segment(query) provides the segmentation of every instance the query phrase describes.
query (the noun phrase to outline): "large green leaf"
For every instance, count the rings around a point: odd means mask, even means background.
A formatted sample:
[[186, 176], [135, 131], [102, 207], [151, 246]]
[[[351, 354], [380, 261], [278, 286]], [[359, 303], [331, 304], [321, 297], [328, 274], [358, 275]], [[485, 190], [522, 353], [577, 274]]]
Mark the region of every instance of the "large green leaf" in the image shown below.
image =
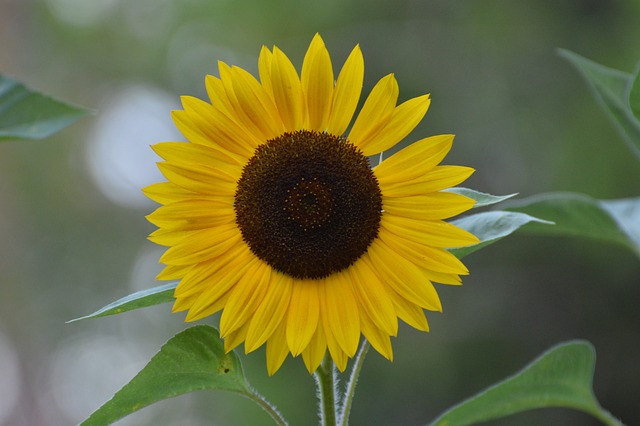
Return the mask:
[[557, 226], [549, 227], [533, 225], [526, 229], [530, 232], [552, 235], [583, 236], [621, 245], [630, 249], [640, 256], [640, 197], [635, 198], [612, 200], [597, 200], [583, 194], [571, 193], [548, 193], [542, 194], [518, 201], [511, 202], [505, 209], [530, 214], [543, 219], [555, 222]]
[[39, 139], [47, 137], [59, 131], [88, 113], [85, 109], [70, 105], [47, 96], [31, 91], [22, 84], [0, 74], [0, 141], [11, 139]]
[[177, 285], [177, 282], [167, 284], [131, 294], [111, 303], [96, 311], [88, 315], [68, 321], [69, 323], [85, 319], [100, 317], [118, 314], [137, 309], [174, 301], [174, 291]]
[[530, 223], [537, 223], [546, 226], [554, 224], [523, 213], [501, 211], [494, 211], [475, 214], [452, 221], [453, 224], [474, 234], [481, 241], [475, 245], [449, 250], [459, 258], [463, 257], [486, 246], [495, 242], [511, 234], [520, 228]]
[[562, 343], [548, 351], [515, 375], [493, 386], [447, 411], [431, 424], [435, 426], [463, 426], [482, 422], [537, 408], [552, 407], [563, 407], [577, 409], [593, 415], [608, 425], [618, 425], [622, 424], [600, 406], [593, 393], [592, 384], [595, 362], [595, 351], [590, 343], [582, 341]]
[[234, 352], [225, 354], [222, 342], [216, 329], [206, 325], [198, 325], [183, 331], [171, 338], [141, 371], [110, 400], [93, 413], [81, 424], [85, 426], [108, 425], [123, 417], [161, 400], [200, 390], [221, 390], [234, 392], [249, 396], [253, 393], [245, 378], [240, 361]]
[[583, 76], [590, 86], [595, 97], [600, 103], [614, 123], [635, 154], [640, 158], [640, 120], [634, 115], [630, 106], [629, 95], [633, 82], [633, 75], [601, 65], [568, 50], [559, 50], [560, 55], [573, 64]]

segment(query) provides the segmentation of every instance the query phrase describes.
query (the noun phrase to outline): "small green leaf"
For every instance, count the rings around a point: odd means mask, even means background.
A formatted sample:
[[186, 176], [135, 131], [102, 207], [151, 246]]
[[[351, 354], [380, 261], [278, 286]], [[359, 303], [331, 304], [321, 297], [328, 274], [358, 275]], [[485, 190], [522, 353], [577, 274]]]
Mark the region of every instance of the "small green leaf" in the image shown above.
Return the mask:
[[177, 285], [177, 281], [164, 285], [155, 287], [147, 290], [143, 290], [129, 295], [107, 305], [95, 312], [85, 316], [68, 321], [69, 323], [85, 319], [94, 318], [118, 314], [137, 309], [174, 301], [174, 291]]
[[635, 117], [629, 104], [629, 89], [633, 83], [633, 75], [606, 67], [567, 50], [560, 49], [559, 54], [573, 64], [583, 76], [591, 88], [594, 96], [600, 103], [614, 123], [623, 137], [628, 143], [635, 154], [640, 158], [640, 120]]
[[554, 224], [523, 213], [500, 211], [493, 211], [480, 213], [468, 216], [450, 222], [459, 227], [468, 231], [480, 239], [480, 243], [470, 246], [458, 248], [450, 249], [451, 252], [459, 258], [463, 257], [486, 246], [495, 242], [511, 234], [523, 226], [533, 222], [543, 224], [546, 226]]
[[141, 371], [110, 400], [93, 413], [81, 425], [85, 426], [108, 425], [132, 413], [159, 401], [199, 390], [221, 390], [250, 395], [251, 391], [244, 375], [240, 361], [234, 352], [225, 353], [218, 331], [212, 327], [205, 325], [198, 325], [181, 332], [171, 338]]
[[443, 192], [448, 192], [455, 193], [466, 196], [476, 201], [474, 208], [487, 207], [485, 206], [493, 205], [511, 198], [517, 195], [517, 193], [507, 195], [503, 196], [496, 196], [466, 188], [459, 187], [455, 187], [444, 190]]
[[47, 96], [31, 91], [22, 84], [0, 74], [0, 141], [12, 139], [41, 139], [49, 136], [61, 130], [88, 113], [85, 109], [70, 105]]
[[640, 119], [640, 63], [636, 68], [635, 76], [633, 80], [632, 84], [629, 90], [629, 105], [632, 112], [638, 121]]
[[463, 426], [500, 418], [532, 409], [548, 407], [561, 407], [577, 409], [590, 414], [609, 425], [622, 425], [612, 415], [601, 407], [595, 397], [592, 388], [592, 383], [595, 364], [595, 351], [590, 343], [582, 341], [575, 341], [561, 344], [552, 348], [515, 375], [493, 386], [447, 411], [431, 424], [435, 426]]
[[583, 194], [571, 193], [547, 193], [510, 203], [505, 209], [530, 214], [556, 223], [555, 227], [545, 227], [533, 225], [526, 229], [530, 232], [551, 235], [582, 236], [621, 245], [630, 249], [640, 256], [640, 197], [634, 198], [614, 200], [597, 200]]

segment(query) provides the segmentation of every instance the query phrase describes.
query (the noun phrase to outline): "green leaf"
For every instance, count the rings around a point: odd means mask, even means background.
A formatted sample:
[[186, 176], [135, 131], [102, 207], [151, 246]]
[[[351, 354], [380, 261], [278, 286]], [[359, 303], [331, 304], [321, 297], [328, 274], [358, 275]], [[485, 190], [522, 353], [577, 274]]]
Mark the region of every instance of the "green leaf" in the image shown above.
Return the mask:
[[543, 224], [546, 226], [554, 224], [523, 213], [500, 211], [493, 211], [480, 213], [468, 216], [452, 221], [451, 223], [470, 232], [480, 239], [480, 243], [470, 246], [459, 248], [450, 249], [451, 252], [459, 258], [463, 257], [486, 246], [495, 242], [511, 234], [520, 228], [530, 223], [536, 223]]
[[87, 110], [59, 101], [47, 96], [31, 91], [22, 84], [0, 74], [0, 141], [11, 139], [40, 139], [50, 136], [71, 124], [88, 113]]
[[444, 190], [443, 192], [449, 192], [458, 194], [463, 195], [476, 201], [476, 204], [472, 207], [477, 208], [484, 207], [498, 203], [504, 201], [513, 197], [517, 195], [517, 193], [507, 195], [503, 196], [496, 196], [489, 194], [466, 188], [460, 187], [455, 187]]
[[500, 418], [528, 410], [547, 407], [561, 407], [577, 409], [593, 415], [608, 425], [622, 425], [613, 416], [601, 407], [595, 397], [592, 388], [592, 383], [595, 364], [595, 351], [590, 343], [582, 341], [574, 341], [561, 344], [552, 348], [515, 375], [493, 386], [447, 411], [431, 424], [438, 426], [463, 426]]
[[94, 318], [118, 314], [137, 309], [174, 301], [174, 291], [177, 285], [177, 281], [168, 284], [137, 292], [124, 297], [107, 305], [95, 312], [85, 316], [68, 321], [69, 323], [85, 319]]
[[225, 353], [218, 331], [212, 327], [205, 325], [198, 325], [179, 333], [169, 340], [142, 370], [110, 400], [93, 413], [81, 425], [86, 426], [107, 425], [156, 402], [198, 390], [221, 390], [250, 395], [251, 391], [245, 378], [240, 361], [234, 352]]
[[571, 193], [549, 193], [539, 195], [518, 201], [511, 202], [505, 209], [530, 214], [556, 223], [555, 227], [545, 227], [534, 225], [528, 227], [526, 231], [548, 235], [581, 236], [621, 245], [631, 250], [640, 256], [640, 197], [635, 198], [612, 200], [597, 200], [583, 194]]
[[634, 115], [629, 104], [629, 89], [633, 83], [633, 75], [606, 67], [567, 50], [560, 49], [559, 54], [573, 64], [583, 76], [591, 88], [594, 96], [600, 103], [614, 123], [623, 137], [628, 143], [635, 154], [640, 158], [640, 122]]
[[632, 112], [636, 119], [640, 121], [640, 63], [636, 69], [635, 76], [632, 83], [631, 87], [629, 91], [629, 105]]

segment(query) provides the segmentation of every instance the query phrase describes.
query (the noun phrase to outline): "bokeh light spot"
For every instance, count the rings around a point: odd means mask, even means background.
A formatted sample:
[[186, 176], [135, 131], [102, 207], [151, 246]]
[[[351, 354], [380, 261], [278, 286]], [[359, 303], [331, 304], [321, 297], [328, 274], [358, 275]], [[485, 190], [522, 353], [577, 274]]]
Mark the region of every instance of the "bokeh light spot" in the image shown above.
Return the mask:
[[153, 204], [140, 190], [150, 184], [164, 180], [156, 166], [156, 162], [162, 160], [151, 150], [150, 145], [163, 141], [184, 140], [175, 128], [170, 117], [170, 111], [179, 107], [173, 97], [158, 90], [139, 86], [133, 86], [117, 92], [106, 104], [93, 131], [87, 154], [89, 170], [96, 184], [106, 197], [115, 203], [124, 207], [143, 208]]

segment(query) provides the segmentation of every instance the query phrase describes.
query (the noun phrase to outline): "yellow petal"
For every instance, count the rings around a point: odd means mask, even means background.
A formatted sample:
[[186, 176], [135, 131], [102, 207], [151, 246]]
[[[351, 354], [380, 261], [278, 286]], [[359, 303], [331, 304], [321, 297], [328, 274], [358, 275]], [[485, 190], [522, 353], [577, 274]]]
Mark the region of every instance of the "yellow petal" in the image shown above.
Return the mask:
[[462, 280], [458, 274], [437, 272], [432, 270], [426, 269], [421, 268], [426, 277], [432, 282], [436, 282], [440, 284], [455, 285], [462, 285]]
[[210, 297], [205, 299], [201, 298], [202, 294], [196, 294], [177, 299], [174, 305], [174, 312], [185, 309], [179, 309], [183, 302], [187, 302], [189, 306], [187, 315], [185, 318], [185, 322], [193, 322], [207, 317], [214, 314], [223, 309], [223, 308], [231, 292], [227, 291], [225, 292], [221, 292], [214, 298]]
[[[230, 294], [229, 290], [218, 297], [214, 300], [210, 300], [208, 304], [198, 310], [197, 314], [193, 313], [190, 310], [185, 318], [185, 322], [190, 322], [199, 320], [210, 316], [218, 312], [223, 309]], [[191, 307], [196, 303], [197, 299], [191, 303]], [[177, 306], [178, 301], [176, 301]]]
[[219, 169], [209, 169], [193, 167], [189, 168], [174, 165], [167, 163], [158, 163], [158, 167], [162, 173], [167, 179], [186, 190], [207, 195], [218, 196], [234, 196], [236, 189], [236, 182], [232, 176]]
[[[207, 146], [213, 146], [219, 149], [224, 149], [247, 159], [253, 155], [253, 149], [262, 141], [249, 133], [242, 127], [227, 117], [220, 114], [211, 114], [207, 117], [199, 117], [194, 114], [183, 110], [179, 111], [172, 111], [172, 118], [177, 128], [190, 142]], [[201, 123], [205, 120], [207, 120], [206, 124]]]
[[261, 83], [265, 90], [270, 96], [273, 100], [273, 88], [271, 80], [271, 66], [273, 54], [266, 46], [262, 46], [258, 62], [259, 74]]
[[236, 182], [240, 175], [235, 175], [235, 171], [229, 172], [221, 168], [210, 167], [206, 165], [196, 164], [184, 165], [186, 164], [178, 164], [175, 162], [161, 162], [157, 164], [161, 172], [168, 170], [174, 173], [181, 173], [185, 176], [197, 176], [198, 179], [211, 181], [214, 180], [221, 180], [229, 182]]
[[394, 109], [390, 119], [384, 127], [375, 136], [363, 141], [359, 144], [359, 148], [363, 151], [364, 155], [369, 156], [385, 151], [391, 148], [406, 137], [420, 122], [426, 113], [430, 104], [429, 94], [408, 100]]
[[198, 231], [202, 231], [202, 229], [190, 230], [161, 228], [151, 233], [148, 237], [149, 240], [157, 244], [167, 246], [172, 246], [181, 243], [185, 240], [198, 233]]
[[[230, 333], [224, 337], [224, 348], [226, 354], [231, 351], [241, 344], [245, 340], [249, 324], [245, 322], [237, 329]], [[227, 310], [226, 305], [223, 314]]]
[[293, 284], [293, 279], [280, 273], [273, 273], [275, 277], [270, 284], [267, 292], [260, 306], [257, 308], [248, 331], [245, 344], [245, 348], [247, 352], [251, 352], [259, 347], [270, 338], [273, 333], [283, 320], [288, 309], [290, 303]]
[[411, 180], [391, 183], [386, 180], [379, 182], [381, 191], [386, 197], [401, 197], [417, 195], [421, 195], [453, 187], [459, 184], [468, 178], [475, 170], [471, 168], [462, 166], [437, 166], [423, 175]]
[[433, 285], [415, 265], [408, 261], [401, 255], [388, 248], [379, 238], [370, 246], [366, 255], [369, 255], [373, 266], [384, 279], [388, 286], [392, 288], [403, 297], [412, 303], [424, 308], [431, 310], [438, 311], [442, 310], [441, 302]]
[[172, 313], [176, 313], [185, 311], [189, 309], [193, 304], [199, 295], [200, 294], [192, 294], [192, 295], [175, 299], [174, 303], [172, 307]]
[[179, 298], [184, 297], [207, 290], [210, 286], [216, 284], [212, 278], [215, 274], [223, 274], [227, 273], [231, 274], [237, 269], [243, 268], [245, 264], [253, 261], [254, 256], [246, 245], [243, 244], [230, 248], [229, 252], [220, 257], [199, 263], [191, 268], [179, 284], [174, 292], [174, 297]]
[[398, 328], [398, 324], [394, 306], [388, 298], [384, 287], [379, 278], [366, 262], [357, 261], [352, 267], [348, 268], [347, 272], [355, 295], [361, 307], [372, 321], [376, 328], [379, 328], [389, 335], [397, 335]]
[[167, 204], [157, 209], [152, 213], [146, 216], [147, 220], [159, 227], [164, 231], [173, 230], [195, 230], [208, 228], [229, 223], [235, 221], [235, 214], [233, 208], [233, 199], [229, 197], [227, 200], [221, 199], [198, 199], [194, 197], [191, 199], [183, 200]]
[[[378, 328], [367, 314], [361, 314], [361, 324], [362, 332], [365, 337], [374, 348], [377, 351], [386, 358], [391, 361], [393, 361], [393, 354], [391, 342], [389, 334]], [[394, 317], [396, 317], [395, 310], [394, 312]]]
[[351, 52], [339, 74], [336, 84], [329, 122], [327, 128], [328, 133], [339, 136], [343, 134], [351, 121], [358, 103], [362, 89], [364, 77], [364, 61], [360, 47], [357, 45]]
[[222, 314], [220, 320], [220, 335], [224, 337], [249, 322], [255, 311], [263, 299], [268, 289], [268, 285], [271, 279], [271, 268], [263, 262], [256, 262], [238, 282], [233, 289]]
[[179, 243], [174, 245], [166, 251], [160, 259], [160, 262], [175, 265], [186, 265], [193, 264], [208, 260], [224, 254], [232, 247], [241, 244], [242, 237], [235, 223], [221, 226], [210, 229], [195, 231], [190, 235]]
[[269, 376], [271, 376], [276, 373], [283, 363], [289, 353], [289, 351], [286, 340], [286, 328], [283, 322], [276, 330], [275, 330], [267, 342], [266, 349], [266, 357], [267, 369]]
[[239, 178], [243, 166], [246, 161], [243, 157], [234, 154], [229, 151], [221, 149], [217, 149], [212, 146], [208, 146], [182, 142], [165, 142], [153, 145], [152, 148], [158, 155], [169, 162], [173, 162], [180, 165], [186, 165], [197, 164], [217, 168], [223, 168], [230, 173], [237, 174]]
[[374, 87], [365, 102], [349, 134], [348, 138], [351, 143], [363, 150], [367, 145], [382, 129], [390, 120], [395, 109], [399, 91], [397, 82], [393, 74], [389, 74], [381, 79]]
[[300, 79], [293, 65], [284, 53], [276, 47], [274, 47], [273, 56], [271, 64], [271, 80], [274, 98], [276, 104], [286, 131], [295, 131], [303, 128], [306, 112], [304, 96]]
[[178, 280], [185, 276], [188, 272], [194, 265], [185, 265], [187, 266], [182, 265], [178, 266], [174, 265], [168, 265], [163, 269], [161, 273], [157, 275], [156, 279], [161, 280]]
[[336, 366], [341, 372], [345, 370], [349, 359], [344, 351], [343, 351], [332, 332], [332, 328], [329, 322], [330, 320], [324, 312], [320, 315], [321, 319], [323, 328], [327, 342], [327, 346], [330, 354]]
[[374, 172], [381, 185], [389, 183], [409, 181], [425, 174], [442, 161], [451, 148], [454, 136], [452, 135], [439, 135], [423, 139], [412, 144], [386, 159], [380, 164], [374, 168]]
[[205, 81], [206, 90], [213, 108], [215, 109], [227, 117], [233, 117], [235, 113], [231, 101], [227, 95], [224, 84], [221, 79], [207, 74]]
[[[185, 113], [191, 121], [192, 126], [196, 127], [207, 136], [208, 144], [215, 143], [219, 144], [229, 151], [234, 152], [234, 146], [244, 142], [254, 148], [263, 141], [262, 135], [255, 131], [254, 127], [242, 109], [233, 90], [233, 83], [232, 70], [225, 71], [228, 75], [226, 80], [223, 84], [233, 97], [230, 107], [234, 109], [229, 113], [199, 99], [191, 96], [180, 97]], [[174, 111], [173, 114], [178, 114], [182, 111]]]
[[184, 219], [175, 219], [153, 232], [149, 236], [149, 240], [157, 244], [168, 246], [179, 244], [185, 239], [190, 237], [193, 232], [202, 231], [219, 226], [227, 225], [235, 221], [235, 217], [233, 211], [229, 212], [225, 211], [216, 216], [212, 216], [209, 210], [209, 216], [202, 218], [194, 217], [193, 219], [188, 217]]
[[[207, 307], [199, 313], [199, 318], [203, 318], [211, 315], [223, 309], [230, 294], [230, 290], [221, 295]], [[177, 298], [173, 306], [172, 311], [173, 313], [180, 312], [190, 309], [194, 304], [198, 298], [200, 294], [196, 293], [191, 295], [183, 297]]]
[[215, 312], [220, 298], [227, 295], [229, 290], [234, 286], [254, 263], [259, 261], [255, 258], [250, 261], [232, 270], [226, 268], [222, 268], [216, 271], [209, 276], [207, 288], [202, 291], [189, 310], [186, 321], [194, 321], [210, 315]]
[[172, 182], [160, 182], [148, 186], [142, 189], [143, 193], [152, 200], [160, 204], [167, 204], [178, 201], [187, 200], [195, 196], [197, 194], [192, 191], [187, 190], [179, 186]]
[[[390, 285], [385, 288], [387, 297], [393, 305], [397, 316], [406, 323], [415, 328], [422, 331], [428, 332], [429, 330], [428, 324], [423, 310], [420, 306], [416, 305], [395, 291]], [[365, 255], [362, 260], [366, 262], [371, 262], [370, 258]]]
[[401, 296], [394, 292], [396, 294], [394, 295], [389, 294], [394, 303], [398, 317], [407, 324], [421, 331], [428, 332], [429, 328], [427, 320], [423, 309], [420, 307], [408, 301]]
[[333, 100], [334, 76], [330, 57], [322, 39], [317, 33], [313, 39], [305, 56], [301, 74], [301, 81], [307, 102], [308, 112], [308, 125], [304, 127], [309, 130], [322, 131], [326, 129]]
[[360, 337], [360, 326], [357, 303], [351, 289], [352, 285], [343, 274], [335, 274], [330, 279], [326, 279], [319, 288], [320, 295], [321, 307], [327, 316], [331, 329], [333, 335], [342, 349], [348, 357], [353, 357], [357, 350]]
[[210, 281], [211, 283], [210, 277], [220, 269], [223, 265], [215, 261], [207, 261], [193, 266], [180, 282], [174, 291], [174, 296], [178, 299], [183, 299], [187, 297], [190, 297], [195, 294], [199, 296], [200, 293], [208, 288]]
[[385, 228], [394, 234], [406, 239], [431, 246], [445, 248], [452, 248], [468, 246], [479, 243], [478, 238], [466, 231], [453, 225], [443, 221], [420, 221], [409, 218], [392, 215], [385, 212], [382, 217], [380, 226]]
[[231, 72], [233, 77], [233, 88], [238, 100], [239, 105], [250, 120], [260, 130], [266, 141], [282, 134], [285, 129], [272, 98], [254, 77], [246, 71], [238, 67], [233, 67]]
[[300, 354], [306, 347], [309, 343], [317, 327], [320, 310], [318, 288], [319, 285], [317, 280], [295, 280], [291, 297], [287, 319], [287, 342], [291, 352], [294, 357]]
[[422, 220], [445, 219], [455, 216], [472, 208], [476, 202], [472, 199], [459, 194], [444, 192], [436, 192], [428, 194], [404, 197], [387, 197], [383, 196], [383, 209], [390, 214]]
[[306, 367], [311, 375], [320, 365], [325, 355], [327, 349], [327, 345], [325, 335], [323, 329], [322, 321], [319, 321], [316, 331], [310, 342], [301, 354]]
[[455, 274], [467, 274], [468, 270], [461, 261], [448, 251], [441, 248], [437, 248], [405, 239], [391, 233], [385, 228], [381, 228], [379, 232], [379, 238], [387, 245], [397, 253], [402, 253], [405, 258], [419, 267], [430, 271]]
[[245, 107], [247, 107], [243, 94], [236, 91], [236, 86], [238, 86], [238, 82], [236, 82], [235, 71], [229, 66], [223, 62], [219, 61], [218, 64], [220, 78], [226, 94], [229, 100], [231, 112], [229, 118], [232, 118], [241, 128], [252, 136], [261, 143], [267, 140], [270, 136], [271, 132], [265, 132], [265, 128], [260, 125], [262, 123], [257, 123], [252, 120], [251, 109], [246, 110]]

